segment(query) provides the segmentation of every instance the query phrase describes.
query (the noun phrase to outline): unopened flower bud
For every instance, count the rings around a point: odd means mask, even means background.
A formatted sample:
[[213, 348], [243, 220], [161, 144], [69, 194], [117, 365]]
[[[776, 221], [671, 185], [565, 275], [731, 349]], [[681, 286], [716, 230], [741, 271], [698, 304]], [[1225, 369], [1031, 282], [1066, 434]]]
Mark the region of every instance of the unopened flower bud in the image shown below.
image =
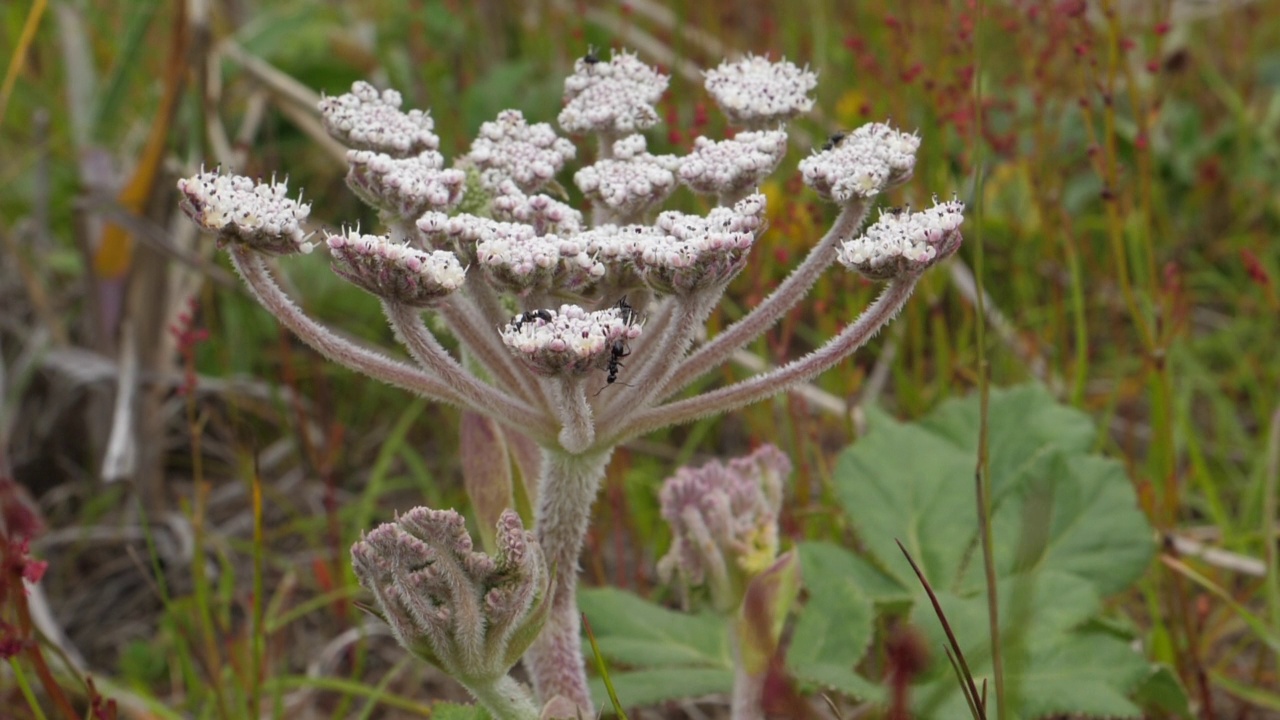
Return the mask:
[[655, 106], [668, 86], [669, 78], [645, 64], [631, 52], [615, 52], [609, 61], [588, 62], [582, 57], [575, 64], [575, 72], [566, 79], [564, 85], [565, 106], [558, 118], [561, 129], [571, 133], [601, 133], [607, 135], [621, 135], [634, 133], [655, 126], [659, 119]]
[[516, 317], [502, 331], [502, 339], [509, 349], [535, 372], [544, 376], [579, 375], [606, 367], [615, 342], [627, 342], [640, 336], [641, 328], [632, 315], [616, 308], [590, 312], [578, 306], [565, 304], [557, 311], [544, 309], [526, 312]]
[[683, 468], [665, 481], [660, 494], [662, 515], [672, 529], [673, 539], [669, 553], [658, 562], [659, 574], [668, 582], [677, 577], [689, 588], [708, 585], [713, 605], [722, 613], [737, 608], [747, 581], [770, 566], [778, 551], [777, 514], [781, 506], [783, 481], [791, 473], [791, 462], [781, 451], [772, 445], [765, 445], [749, 455], [724, 464], [715, 460], [697, 469]]
[[490, 208], [494, 219], [502, 221], [525, 223], [533, 227], [537, 235], [554, 234], [564, 236], [579, 232], [583, 225], [582, 213], [564, 203], [544, 194], [527, 195], [511, 181], [505, 181], [498, 187]]
[[324, 126], [334, 138], [355, 149], [384, 153], [396, 157], [408, 157], [439, 148], [439, 139], [433, 132], [435, 123], [427, 112], [415, 109], [406, 113], [399, 110], [403, 100], [400, 93], [391, 89], [380, 92], [367, 82], [357, 81], [352, 86], [352, 92], [338, 96], [322, 98], [318, 105]]
[[716, 69], [705, 71], [705, 86], [719, 107], [733, 123], [750, 127], [759, 127], [788, 120], [811, 109], [815, 100], [808, 94], [816, 87], [816, 74], [784, 60], [775, 63], [762, 56], [749, 55], [736, 62], [724, 62]]
[[327, 241], [333, 260], [334, 271], [357, 286], [383, 299], [417, 308], [431, 307], [440, 299], [461, 287], [465, 279], [465, 271], [453, 253], [445, 251], [424, 252], [406, 244], [393, 241], [384, 236], [362, 235], [355, 231], [350, 231], [345, 235], [331, 235]]
[[505, 675], [536, 637], [550, 608], [548, 572], [540, 546], [513, 511], [505, 511], [497, 523], [495, 556], [476, 552], [459, 513], [418, 507], [391, 523], [380, 525], [352, 546], [353, 565], [360, 584], [373, 593], [379, 609], [403, 647], [439, 667], [470, 687], [487, 686]]
[[462, 171], [454, 169], [441, 169], [443, 159], [438, 152], [428, 151], [412, 157], [398, 158], [382, 153], [353, 150], [347, 154], [349, 166], [347, 183], [357, 196], [370, 205], [404, 219], [415, 219], [428, 210], [447, 210], [457, 205], [463, 194], [466, 177]]
[[272, 255], [281, 255], [310, 252], [313, 248], [301, 226], [309, 215], [310, 205], [287, 198], [287, 182], [260, 183], [243, 176], [213, 172], [203, 172], [192, 177], [179, 179], [177, 186], [181, 194], [180, 207], [200, 228], [217, 235], [219, 243], [240, 243], [254, 250]]
[[918, 136], [898, 131], [884, 123], [870, 123], [848, 133], [838, 133], [828, 140], [819, 151], [802, 161], [799, 166], [804, 182], [825, 198], [843, 204], [858, 198], [870, 198], [909, 179], [913, 170], [920, 141]]
[[882, 212], [880, 218], [859, 237], [844, 242], [837, 252], [838, 261], [870, 279], [885, 280], [916, 274], [954, 253], [961, 243], [962, 239], [959, 228], [963, 220], [964, 204], [958, 201], [942, 202], [922, 212], [912, 212], [908, 209], [893, 209]]

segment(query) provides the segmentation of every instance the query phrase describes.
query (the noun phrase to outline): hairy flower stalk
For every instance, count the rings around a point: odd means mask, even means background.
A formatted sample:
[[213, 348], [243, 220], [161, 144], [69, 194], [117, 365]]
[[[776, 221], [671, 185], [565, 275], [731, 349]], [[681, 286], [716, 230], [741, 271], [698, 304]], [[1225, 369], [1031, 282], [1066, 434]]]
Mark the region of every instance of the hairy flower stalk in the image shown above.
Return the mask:
[[[685, 157], [652, 155], [642, 134], [660, 120], [655, 106], [669, 79], [628, 52], [604, 58], [591, 53], [575, 62], [558, 122], [562, 132], [595, 137], [598, 157], [572, 177], [593, 207], [588, 215], [566, 204], [555, 182], [578, 151], [549, 124], [531, 122], [512, 109], [483, 125], [468, 153], [447, 162], [427, 111], [403, 110], [400, 94], [359, 82], [346, 94], [321, 100], [325, 128], [349, 147], [347, 184], [380, 215], [382, 235], [349, 231], [323, 233], [334, 272], [378, 299], [412, 365], [335, 335], [303, 312], [273, 281], [266, 261], [309, 251], [308, 206], [288, 198], [285, 183], [262, 183], [229, 173], [202, 172], [180, 181], [181, 206], [198, 226], [216, 235], [257, 299], [290, 330], [331, 360], [412, 392], [474, 411], [503, 426], [512, 447], [541, 447], [533, 533], [552, 577], [545, 626], [525, 657], [541, 703], [560, 696], [593, 716], [579, 643], [575, 590], [579, 556], [594, 497], [614, 448], [627, 439], [771, 397], [837, 364], [863, 345], [902, 308], [924, 270], [957, 251], [963, 206], [947, 201], [922, 212], [887, 211], [864, 233], [861, 229], [879, 194], [911, 178], [919, 138], [879, 122], [839, 134], [799, 164], [801, 176], [814, 191], [841, 208], [834, 225], [776, 290], [748, 315], [699, 347], [693, 347], [730, 281], [751, 259], [751, 249], [765, 229], [765, 197], [756, 189], [787, 151], [787, 121], [811, 108], [815, 75], [791, 64], [752, 56], [706, 73], [707, 91], [742, 130], [732, 139], [700, 139]], [[671, 399], [766, 331], [805, 296], [823, 272], [837, 262], [887, 286], [878, 300], [817, 351], [761, 375], [695, 396]], [[657, 206], [681, 186], [716, 198], [718, 205], [704, 215], [660, 210]], [[460, 348], [455, 355], [434, 334], [443, 324]], [[491, 709], [497, 718], [522, 717], [521, 711]], [[424, 313], [436, 313], [441, 324], [425, 323]]]

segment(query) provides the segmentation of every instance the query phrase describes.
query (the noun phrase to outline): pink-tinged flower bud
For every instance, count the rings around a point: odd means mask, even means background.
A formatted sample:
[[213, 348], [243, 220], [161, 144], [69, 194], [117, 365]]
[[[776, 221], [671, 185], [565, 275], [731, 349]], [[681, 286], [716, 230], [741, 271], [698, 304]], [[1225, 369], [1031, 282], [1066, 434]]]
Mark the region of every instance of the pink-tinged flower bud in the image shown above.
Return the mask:
[[433, 210], [447, 210], [457, 205], [462, 198], [465, 187], [466, 175], [461, 170], [441, 169], [444, 160], [438, 152], [428, 151], [416, 156], [399, 158], [382, 153], [352, 149], [347, 155], [349, 166], [347, 184], [359, 198], [373, 207], [405, 219], [416, 219], [425, 212]]
[[442, 298], [461, 287], [465, 279], [465, 271], [453, 253], [445, 251], [424, 252], [409, 245], [391, 240], [385, 236], [363, 235], [353, 230], [344, 235], [329, 235], [327, 242], [333, 260], [332, 267], [337, 274], [370, 293], [387, 300], [418, 308], [432, 307]]
[[549, 288], [560, 264], [560, 239], [553, 235], [537, 236], [533, 227], [519, 223], [509, 223], [490, 221], [480, 226], [477, 233], [476, 252], [477, 261], [485, 276], [495, 287], [518, 294], [536, 288]]
[[475, 551], [461, 515], [453, 511], [439, 511], [418, 506], [393, 522], [380, 525], [352, 546], [353, 565], [360, 584], [372, 592], [381, 613], [404, 648], [443, 669], [469, 687], [486, 687], [506, 675], [538, 634], [550, 608], [548, 572], [540, 546], [513, 511], [504, 512], [498, 522], [495, 539], [497, 550], [493, 557]]
[[544, 376], [580, 375], [607, 367], [615, 341], [626, 343], [640, 336], [641, 326], [631, 314], [617, 308], [590, 312], [578, 306], [565, 304], [557, 311], [543, 309], [524, 312], [502, 329], [502, 339], [510, 351], [537, 373]]
[[863, 126], [850, 133], [836, 133], [819, 150], [799, 164], [803, 181], [825, 198], [843, 204], [858, 198], [870, 198], [909, 179], [914, 169], [915, 157], [920, 141], [918, 136], [898, 131], [884, 123], [872, 123]]
[[777, 515], [781, 506], [783, 481], [791, 472], [791, 461], [773, 445], [764, 445], [751, 454], [724, 464], [715, 460], [697, 469], [682, 468], [664, 482], [660, 495], [662, 515], [672, 529], [673, 539], [669, 552], [658, 563], [659, 574], [668, 582], [677, 577], [688, 588], [708, 586], [713, 606], [722, 613], [738, 608], [747, 581], [770, 566], [778, 554]]
[[411, 157], [439, 147], [439, 138], [433, 133], [434, 122], [427, 112], [415, 109], [406, 113], [399, 110], [403, 100], [399, 92], [389, 89], [380, 93], [368, 82], [356, 81], [350, 93], [321, 99], [318, 105], [325, 128], [336, 139], [354, 149], [383, 153], [396, 157]]
[[607, 135], [621, 135], [634, 133], [655, 126], [659, 119], [655, 106], [667, 88], [669, 77], [658, 72], [641, 61], [631, 52], [614, 52], [610, 61], [589, 62], [581, 57], [575, 64], [575, 72], [564, 80], [564, 96], [566, 105], [558, 117], [559, 126], [568, 133], [601, 133]]
[[639, 244], [638, 251], [633, 260], [646, 284], [657, 292], [687, 295], [700, 290], [722, 286], [745, 266], [747, 255], [755, 240], [766, 228], [765, 197], [759, 193], [740, 200], [733, 208], [716, 207], [705, 217], [670, 211], [660, 214], [652, 229]]
[[313, 248], [301, 226], [309, 215], [310, 205], [286, 198], [287, 182], [260, 183], [246, 177], [232, 174], [224, 175], [214, 172], [203, 172], [192, 177], [179, 179], [177, 186], [181, 194], [180, 207], [201, 228], [216, 235], [220, 243], [239, 243], [259, 252], [274, 255], [309, 253]]
[[467, 157], [480, 172], [481, 185], [493, 192], [505, 181], [511, 181], [523, 192], [533, 192], [552, 180], [568, 161], [576, 156], [576, 148], [568, 139], [559, 137], [548, 123], [528, 124], [520, 110], [503, 110], [494, 121], [483, 123]]
[[962, 239], [959, 229], [963, 219], [964, 204], [955, 200], [936, 204], [923, 212], [911, 212], [909, 208], [882, 211], [879, 219], [858, 238], [845, 241], [837, 252], [837, 259], [846, 266], [872, 280], [885, 280], [917, 274], [954, 253], [960, 246]]
[[775, 63], [762, 56], [749, 55], [736, 62], [724, 62], [717, 69], [705, 71], [705, 87], [731, 122], [750, 127], [759, 127], [788, 120], [811, 109], [815, 100], [808, 94], [816, 87], [817, 79], [816, 74], [784, 60]]
[[716, 142], [703, 137], [696, 138], [694, 151], [684, 159], [679, 170], [679, 179], [697, 193], [713, 195], [735, 195], [757, 187], [761, 181], [775, 170], [786, 152], [788, 135], [781, 130], [738, 133], [734, 138]]
[[667, 199], [676, 187], [676, 171], [680, 165], [680, 159], [672, 155], [655, 156], [647, 153], [644, 135], [632, 135], [617, 141], [613, 144], [614, 157], [580, 169], [574, 176], [574, 182], [584, 194], [594, 202], [602, 204], [615, 215], [624, 218], [636, 217]]

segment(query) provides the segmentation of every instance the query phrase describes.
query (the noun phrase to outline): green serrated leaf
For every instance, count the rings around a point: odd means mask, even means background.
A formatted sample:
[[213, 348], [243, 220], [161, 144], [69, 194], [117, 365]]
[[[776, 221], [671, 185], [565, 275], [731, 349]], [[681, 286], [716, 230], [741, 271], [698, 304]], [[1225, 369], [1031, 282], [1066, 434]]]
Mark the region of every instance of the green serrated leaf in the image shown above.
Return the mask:
[[710, 613], [693, 614], [677, 612], [648, 602], [630, 593], [610, 588], [599, 588], [580, 591], [579, 606], [589, 620], [602, 654], [610, 660], [641, 668], [653, 667], [670, 668], [675, 666], [732, 669], [727, 637], [727, 619]]
[[856, 674], [855, 669], [865, 653], [873, 635], [873, 603], [861, 588], [855, 567], [866, 564], [843, 549], [824, 543], [808, 543], [800, 546], [802, 578], [809, 597], [798, 619], [787, 655], [787, 665], [796, 678], [860, 698], [878, 698], [878, 688]]
[[[675, 698], [692, 697], [729, 691], [733, 684], [733, 671], [729, 669], [695, 668], [669, 668], [610, 673], [610, 678], [620, 700], [625, 707], [647, 706]], [[596, 704], [611, 713], [607, 692], [600, 679], [593, 679], [590, 684], [593, 698]]]

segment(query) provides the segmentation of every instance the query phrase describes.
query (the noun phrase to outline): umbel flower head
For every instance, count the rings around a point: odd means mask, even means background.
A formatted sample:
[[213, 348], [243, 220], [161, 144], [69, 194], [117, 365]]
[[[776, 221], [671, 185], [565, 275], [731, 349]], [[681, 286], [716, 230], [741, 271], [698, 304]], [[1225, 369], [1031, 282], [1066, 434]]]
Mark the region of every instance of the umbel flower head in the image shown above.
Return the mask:
[[549, 124], [541, 123], [529, 125], [519, 110], [503, 110], [494, 121], [483, 123], [467, 157], [481, 173], [481, 184], [492, 193], [505, 181], [510, 181], [523, 192], [532, 192], [550, 181], [576, 153], [576, 147], [567, 139], [557, 136]]
[[668, 583], [677, 576], [687, 588], [707, 585], [715, 609], [723, 613], [737, 607], [747, 580], [767, 568], [778, 554], [777, 515], [781, 507], [783, 482], [793, 469], [789, 460], [775, 445], [764, 445], [749, 455], [731, 460], [728, 464], [712, 461], [698, 469], [682, 468], [664, 482], [660, 495], [662, 515], [671, 528], [673, 537], [671, 548], [658, 564], [659, 574]]
[[287, 182], [260, 183], [243, 176], [213, 172], [203, 172], [192, 177], [179, 179], [177, 186], [181, 194], [180, 207], [201, 228], [216, 235], [220, 243], [239, 243], [266, 254], [281, 255], [310, 252], [313, 248], [301, 226], [309, 215], [310, 205], [287, 198]]
[[353, 230], [344, 235], [331, 235], [327, 241], [333, 260], [332, 266], [335, 272], [359, 287], [383, 299], [417, 308], [433, 307], [438, 300], [461, 287], [465, 279], [465, 272], [453, 253], [445, 251], [425, 252], [383, 236], [373, 235], [362, 235]]
[[764, 56], [749, 55], [736, 62], [725, 61], [716, 69], [705, 71], [705, 87], [731, 122], [750, 127], [760, 127], [785, 121], [810, 110], [814, 102], [809, 93], [815, 88], [817, 79], [814, 73], [786, 61], [772, 62]]
[[496, 533], [497, 552], [493, 557], [475, 551], [461, 514], [418, 506], [393, 522], [377, 527], [352, 546], [353, 565], [360, 584], [373, 593], [378, 608], [402, 646], [473, 688], [486, 685], [505, 675], [537, 636], [550, 606], [548, 570], [540, 547], [532, 533], [525, 531], [517, 514], [507, 509], [500, 517]]
[[397, 218], [415, 219], [430, 210], [446, 210], [457, 205], [463, 194], [466, 178], [465, 173], [455, 169], [442, 169], [443, 157], [435, 151], [426, 151], [418, 155], [401, 158], [366, 150], [351, 150], [346, 154], [349, 166], [347, 184], [359, 198], [371, 206], [390, 213]]
[[844, 242], [837, 252], [837, 261], [873, 280], [887, 280], [919, 273], [955, 252], [961, 243], [959, 228], [963, 220], [964, 203], [954, 201], [938, 203], [923, 212], [911, 212], [909, 208], [883, 211], [879, 219], [859, 237]]
[[558, 311], [546, 309], [528, 311], [513, 319], [502, 331], [502, 339], [507, 348], [536, 373], [544, 376], [579, 375], [606, 367], [615, 342], [628, 342], [640, 336], [641, 328], [629, 313], [617, 308], [589, 312], [578, 306], [565, 304]]
[[676, 171], [680, 165], [680, 159], [671, 155], [653, 155], [647, 152], [647, 143], [643, 135], [636, 134], [625, 137], [613, 143], [613, 156], [581, 169], [574, 176], [574, 182], [584, 194], [594, 202], [602, 204], [619, 218], [635, 218], [667, 199], [676, 187]]
[[804, 182], [825, 198], [843, 204], [858, 198], [869, 198], [903, 182], [911, 177], [920, 140], [916, 135], [900, 132], [883, 123], [873, 123], [862, 126], [850, 133], [838, 133], [830, 138], [819, 151], [802, 161], [799, 166]]
[[320, 99], [319, 108], [324, 126], [333, 137], [351, 148], [383, 153], [396, 157], [408, 157], [439, 148], [439, 138], [433, 133], [434, 122], [428, 113], [415, 109], [406, 113], [399, 110], [403, 100], [400, 93], [391, 89], [380, 92], [367, 82], [358, 81], [353, 84], [350, 93]]
[[597, 133], [609, 136], [620, 136], [644, 130], [656, 125], [659, 119], [655, 106], [667, 88], [669, 76], [661, 74], [629, 52], [614, 52], [610, 60], [605, 61], [593, 55], [576, 60], [574, 73], [566, 78], [564, 85], [565, 106], [557, 118], [561, 128], [570, 133]]
[[734, 195], [757, 187], [761, 181], [775, 170], [786, 152], [787, 136], [783, 130], [741, 132], [731, 139], [714, 141], [701, 136], [695, 140], [694, 150], [682, 163], [679, 169], [680, 180], [697, 193], [715, 195]]

